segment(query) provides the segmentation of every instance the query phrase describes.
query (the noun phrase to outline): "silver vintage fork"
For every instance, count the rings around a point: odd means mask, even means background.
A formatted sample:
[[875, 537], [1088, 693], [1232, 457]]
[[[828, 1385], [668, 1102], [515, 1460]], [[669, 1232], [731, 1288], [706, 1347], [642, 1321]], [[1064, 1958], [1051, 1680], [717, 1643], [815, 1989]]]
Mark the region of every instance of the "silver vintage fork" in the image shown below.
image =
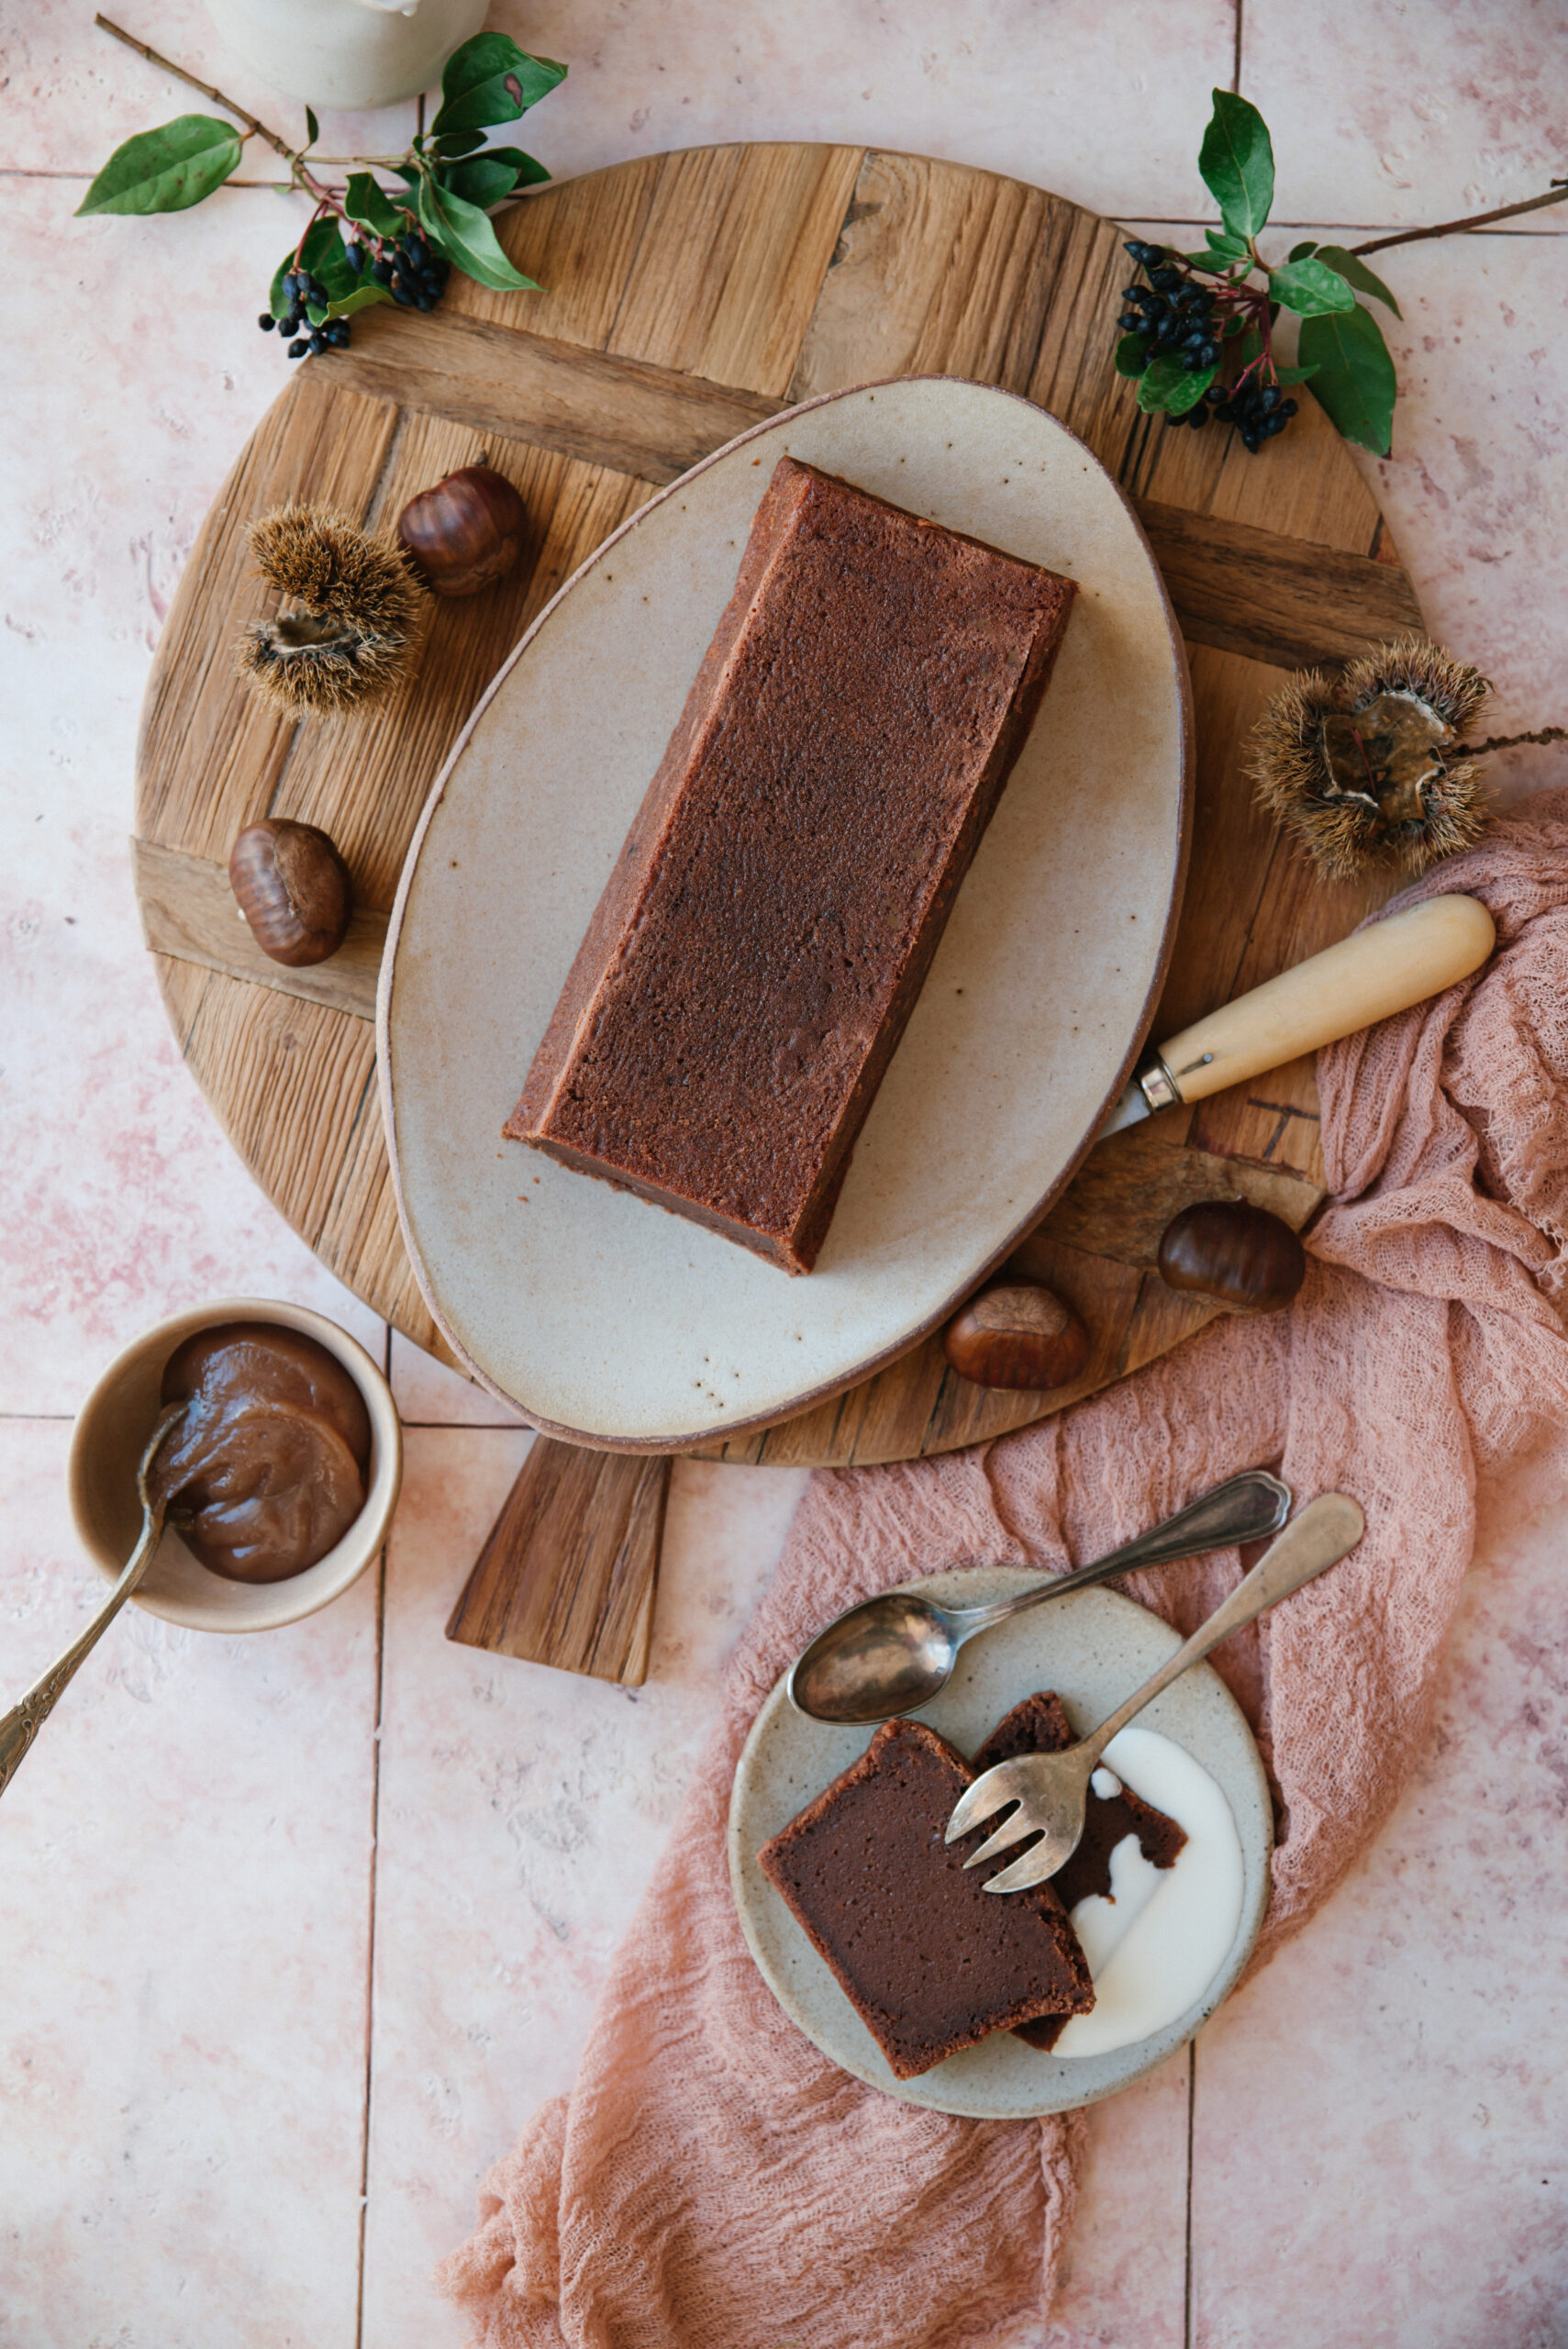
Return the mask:
[[1258, 1617], [1345, 1556], [1364, 1533], [1364, 1515], [1353, 1498], [1328, 1493], [1302, 1508], [1232, 1593], [1146, 1683], [1084, 1739], [1058, 1753], [1028, 1753], [1002, 1763], [984, 1773], [960, 1799], [949, 1820], [945, 1840], [950, 1844], [1012, 1802], [1018, 1806], [964, 1865], [970, 1868], [1035, 1833], [1042, 1840], [985, 1884], [986, 1892], [1010, 1892], [1044, 1882], [1063, 1867], [1084, 1835], [1088, 1783], [1111, 1739], [1157, 1696], [1233, 1631]]

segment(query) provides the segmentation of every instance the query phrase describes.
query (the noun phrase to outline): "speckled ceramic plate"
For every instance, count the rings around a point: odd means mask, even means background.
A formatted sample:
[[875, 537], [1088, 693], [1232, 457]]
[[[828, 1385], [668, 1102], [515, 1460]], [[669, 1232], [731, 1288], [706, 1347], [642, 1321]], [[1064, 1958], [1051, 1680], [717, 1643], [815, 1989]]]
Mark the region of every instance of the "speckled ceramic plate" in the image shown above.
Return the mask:
[[[909, 2082], [895, 2079], [868, 2030], [756, 1862], [756, 1852], [867, 1747], [872, 1731], [815, 1724], [793, 1709], [781, 1681], [757, 1719], [737, 1770], [729, 1817], [729, 1862], [738, 1911], [751, 1954], [783, 2009], [822, 2051], [846, 2070], [901, 2100], [956, 2114], [996, 2120], [1035, 2117], [1099, 2100], [1137, 2080], [1184, 2043], [1231, 1990], [1252, 1950], [1266, 1906], [1273, 1841], [1271, 1801], [1257, 1747], [1240, 1709], [1209, 1665], [1196, 1666], [1173, 1684], [1138, 1720], [1184, 1749], [1219, 1787], [1239, 1832], [1243, 1875], [1240, 1919], [1229, 1952], [1202, 1995], [1180, 2016], [1146, 2038], [1101, 2054], [1062, 2059], [1001, 2032]], [[1084, 1733], [1181, 1644], [1176, 1633], [1149, 1611], [1116, 1593], [1090, 1588], [1009, 1620], [967, 1645], [948, 1689], [918, 1717], [969, 1753], [1008, 1709], [1038, 1689], [1055, 1689], [1076, 1729]], [[994, 1568], [936, 1575], [909, 1586], [940, 1599], [976, 1603], [1009, 1593], [1034, 1578], [1026, 1569]]]
[[[1184, 868], [1191, 738], [1185, 657], [1153, 558], [1126, 498], [1089, 451], [1058, 421], [1023, 399], [960, 379], [915, 379], [844, 393], [798, 408], [731, 443], [648, 505], [593, 557], [535, 623], [486, 696], [428, 803], [402, 878], [382, 971], [378, 1054], [385, 1121], [405, 1236], [431, 1312], [464, 1364], [542, 1428], [591, 1443], [659, 1451], [773, 1420], [862, 1377], [937, 1324], [1031, 1224], [1073, 1170], [1119, 1086], [1153, 1009]], [[776, 460], [788, 451], [916, 511], [1075, 577], [1082, 588], [1044, 707], [958, 899], [923, 992], [862, 1134], [816, 1271], [795, 1279], [735, 1243], [500, 1137], [600, 893], [730, 592], [748, 530]]]

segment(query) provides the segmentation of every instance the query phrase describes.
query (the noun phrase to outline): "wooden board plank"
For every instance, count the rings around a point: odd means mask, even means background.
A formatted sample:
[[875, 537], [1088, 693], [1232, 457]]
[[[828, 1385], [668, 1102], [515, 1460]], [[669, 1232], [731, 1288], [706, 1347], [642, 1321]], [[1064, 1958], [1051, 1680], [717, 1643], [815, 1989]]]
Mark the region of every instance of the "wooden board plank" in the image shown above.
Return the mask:
[[659, 484], [671, 482], [712, 450], [777, 411], [783, 402], [680, 373], [481, 321], [436, 314], [420, 330], [417, 351], [409, 353], [404, 318], [371, 312], [358, 324], [352, 348], [326, 359], [324, 373], [372, 396], [478, 430], [510, 435], [577, 460]]
[[446, 1628], [449, 1640], [628, 1685], [641, 1685], [647, 1675], [660, 1545], [671, 1467], [669, 1459], [596, 1454], [539, 1436], [497, 1518]]
[[325, 963], [294, 970], [272, 962], [261, 952], [236, 905], [226, 867], [135, 839], [131, 844], [135, 883], [147, 945], [159, 954], [223, 973], [254, 986], [263, 986], [368, 1022], [374, 1022], [379, 970], [389, 921], [385, 912], [355, 908], [343, 946]]

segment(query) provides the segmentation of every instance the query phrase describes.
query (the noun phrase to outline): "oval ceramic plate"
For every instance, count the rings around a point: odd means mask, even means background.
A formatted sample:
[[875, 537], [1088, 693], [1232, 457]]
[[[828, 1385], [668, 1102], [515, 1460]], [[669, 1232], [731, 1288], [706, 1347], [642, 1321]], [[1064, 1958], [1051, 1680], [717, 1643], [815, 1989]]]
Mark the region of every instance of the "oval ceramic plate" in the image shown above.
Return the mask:
[[[1210, 1666], [1191, 1669], [1139, 1716], [1139, 1726], [1155, 1730], [1186, 1751], [1219, 1787], [1239, 1834], [1243, 1875], [1240, 1919], [1228, 1954], [1201, 1996], [1181, 2015], [1151, 2036], [1107, 2053], [1066, 2060], [999, 2032], [910, 2081], [898, 2081], [846, 1996], [756, 1862], [756, 1852], [864, 1750], [872, 1733], [863, 1728], [838, 1730], [808, 1720], [790, 1706], [782, 1679], [759, 1714], [737, 1770], [729, 1815], [729, 1869], [741, 1925], [756, 1963], [784, 2011], [831, 2061], [889, 2095], [931, 2109], [976, 2118], [1019, 2119], [1075, 2108], [1115, 2093], [1156, 2066], [1193, 2034], [1232, 1988], [1254, 1945], [1267, 1902], [1273, 1836], [1271, 1801], [1257, 1747], [1240, 1709]], [[1090, 1588], [1008, 1620], [967, 1645], [948, 1689], [917, 1717], [971, 1753], [1005, 1713], [1036, 1690], [1055, 1689], [1078, 1732], [1085, 1733], [1181, 1644], [1177, 1634], [1151, 1612], [1114, 1592]], [[1032, 1570], [989, 1567], [929, 1577], [909, 1586], [940, 1599], [973, 1605], [1021, 1588], [1036, 1578]]]
[[[777, 1419], [866, 1375], [936, 1325], [1034, 1221], [1073, 1169], [1121, 1083], [1153, 1008], [1184, 869], [1191, 745], [1185, 656], [1153, 558], [1125, 497], [1089, 451], [1055, 419], [1023, 399], [959, 379], [917, 379], [832, 395], [743, 436], [657, 496], [595, 553], [534, 624], [488, 692], [427, 805], [403, 874], [382, 970], [378, 1052], [385, 1121], [405, 1236], [430, 1310], [463, 1364], [539, 1427], [599, 1445], [667, 1450]], [[921, 996], [861, 1135], [816, 1271], [796, 1278], [696, 1225], [500, 1138], [591, 916], [732, 587], [748, 531], [776, 461], [786, 451], [934, 519], [1077, 578], [1081, 590], [1045, 704], [961, 893]]]

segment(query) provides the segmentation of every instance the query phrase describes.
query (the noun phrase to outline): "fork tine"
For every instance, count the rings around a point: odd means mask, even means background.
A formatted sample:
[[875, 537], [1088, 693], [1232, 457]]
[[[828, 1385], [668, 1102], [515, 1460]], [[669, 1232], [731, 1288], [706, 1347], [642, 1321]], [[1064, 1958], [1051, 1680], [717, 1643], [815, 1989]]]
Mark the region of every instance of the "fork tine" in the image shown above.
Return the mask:
[[1044, 1838], [1039, 1847], [1027, 1853], [991, 1878], [984, 1887], [985, 1891], [1006, 1893], [1030, 1887], [1050, 1879], [1066, 1863], [1053, 1860], [1051, 1855], [1049, 1838]]
[[1019, 1798], [1022, 1788], [1014, 1783], [1016, 1773], [1013, 1762], [1001, 1762], [981, 1775], [960, 1798], [949, 1819], [944, 1840], [950, 1844]]
[[1028, 1814], [1026, 1806], [1020, 1803], [982, 1846], [974, 1852], [965, 1863], [966, 1869], [973, 1867], [1038, 1831], [1037, 1824]]

